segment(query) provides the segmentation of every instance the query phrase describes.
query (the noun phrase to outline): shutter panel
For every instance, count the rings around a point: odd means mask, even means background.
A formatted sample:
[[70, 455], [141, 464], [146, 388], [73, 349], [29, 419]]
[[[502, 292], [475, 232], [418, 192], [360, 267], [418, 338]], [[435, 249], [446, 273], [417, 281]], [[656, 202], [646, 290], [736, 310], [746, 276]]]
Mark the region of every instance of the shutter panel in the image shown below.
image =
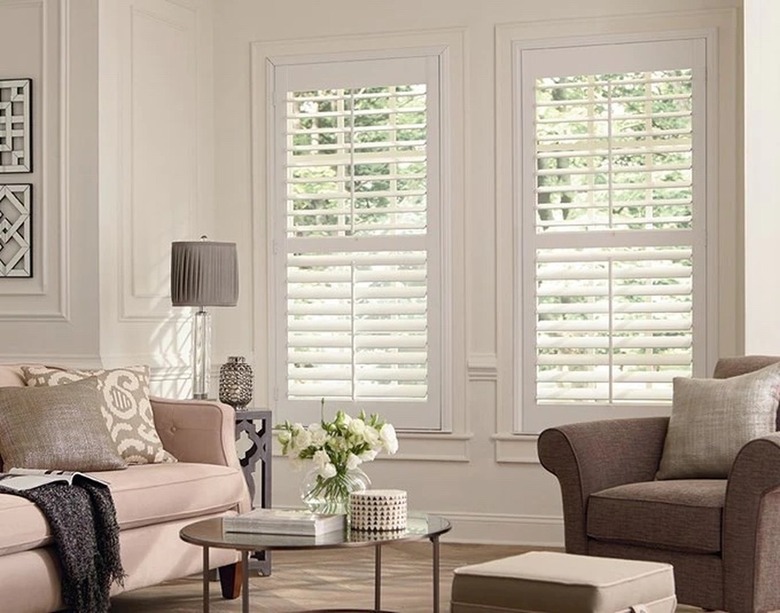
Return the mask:
[[[318, 406], [321, 398], [339, 402], [339, 407], [379, 411], [396, 425], [438, 423], [440, 407], [429, 404], [439, 399], [431, 385], [430, 376], [438, 356], [433, 346], [431, 300], [440, 290], [440, 281], [429, 276], [437, 269], [438, 227], [432, 221], [430, 181], [431, 156], [438, 156], [437, 127], [431, 127], [431, 105], [439, 104], [428, 82], [410, 81], [378, 86], [376, 74], [370, 87], [292, 89], [282, 98], [285, 162], [283, 170], [285, 206], [280, 241], [281, 275], [285, 287], [282, 322], [286, 344], [286, 368], [281, 382], [285, 392], [279, 402], [296, 416], [297, 407]], [[435, 409], [431, 417], [405, 419], [392, 412], [401, 407], [418, 412]], [[294, 83], [306, 82], [300, 73], [296, 75]]]
[[692, 69], [546, 77], [534, 80], [535, 196], [531, 242], [526, 254], [532, 256], [535, 286], [525, 311], [532, 317], [535, 343], [534, 358], [535, 399], [537, 405], [596, 404], [606, 405], [670, 403], [674, 376], [692, 376], [694, 303], [693, 280], [693, 102]]

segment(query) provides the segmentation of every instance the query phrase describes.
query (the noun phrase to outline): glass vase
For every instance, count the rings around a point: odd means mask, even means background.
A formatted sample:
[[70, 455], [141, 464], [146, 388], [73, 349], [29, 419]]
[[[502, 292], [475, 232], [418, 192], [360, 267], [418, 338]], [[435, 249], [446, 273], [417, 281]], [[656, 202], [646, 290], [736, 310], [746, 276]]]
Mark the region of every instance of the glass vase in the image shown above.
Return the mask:
[[316, 469], [309, 471], [304, 478], [300, 488], [302, 500], [309, 510], [316, 513], [335, 514], [348, 514], [350, 493], [368, 490], [371, 485], [369, 477], [359, 468], [339, 471], [335, 476], [327, 479], [321, 477]]

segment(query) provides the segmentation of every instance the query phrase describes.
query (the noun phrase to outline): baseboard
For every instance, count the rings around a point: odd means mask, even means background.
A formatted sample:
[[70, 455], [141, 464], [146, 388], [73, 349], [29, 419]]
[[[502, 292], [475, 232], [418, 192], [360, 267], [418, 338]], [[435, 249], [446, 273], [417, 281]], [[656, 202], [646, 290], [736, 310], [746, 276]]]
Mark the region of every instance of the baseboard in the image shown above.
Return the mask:
[[432, 511], [438, 515], [442, 515], [452, 522], [453, 530], [443, 537], [447, 542], [538, 546], [543, 547], [563, 547], [564, 540], [563, 519], [559, 516], [519, 515], [438, 511]]

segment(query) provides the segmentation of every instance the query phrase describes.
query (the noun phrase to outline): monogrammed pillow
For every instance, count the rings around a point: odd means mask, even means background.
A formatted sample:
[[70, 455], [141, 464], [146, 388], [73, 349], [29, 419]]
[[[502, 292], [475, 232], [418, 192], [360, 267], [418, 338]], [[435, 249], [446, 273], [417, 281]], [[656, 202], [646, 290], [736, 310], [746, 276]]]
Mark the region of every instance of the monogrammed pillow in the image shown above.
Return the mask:
[[129, 464], [142, 464], [177, 461], [172, 455], [165, 451], [154, 424], [151, 404], [149, 398], [149, 371], [147, 366], [132, 366], [123, 368], [86, 370], [68, 369], [44, 366], [22, 366], [22, 374], [28, 386], [54, 386], [93, 377], [98, 380], [98, 390], [102, 393], [103, 401], [101, 409], [109, 432], [121, 457]]
[[106, 427], [105, 421], [96, 409], [103, 402], [96, 379], [86, 379], [80, 382], [49, 388], [9, 387], [0, 388], [0, 450], [7, 468], [20, 468], [89, 471], [113, 470], [125, 468], [126, 463], [119, 455]]
[[657, 479], [726, 478], [739, 450], [748, 441], [774, 432], [780, 396], [780, 362], [750, 373], [724, 379], [692, 379], [677, 377], [673, 379], [673, 406]]

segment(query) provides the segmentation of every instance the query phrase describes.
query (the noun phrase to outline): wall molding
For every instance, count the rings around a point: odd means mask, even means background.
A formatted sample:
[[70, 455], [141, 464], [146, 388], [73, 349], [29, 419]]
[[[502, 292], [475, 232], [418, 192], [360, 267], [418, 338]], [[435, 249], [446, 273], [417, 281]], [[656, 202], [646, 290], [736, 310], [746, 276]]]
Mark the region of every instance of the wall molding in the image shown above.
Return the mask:
[[468, 356], [467, 363], [467, 375], [469, 381], [498, 381], [497, 355], [490, 353], [473, 353]]
[[564, 526], [562, 516], [480, 513], [473, 512], [439, 511], [434, 510], [429, 512], [446, 517], [453, 525], [453, 530], [442, 537], [446, 542], [512, 545], [527, 545], [543, 547], [563, 547]]
[[[384, 454], [379, 455], [374, 461], [381, 462], [402, 462], [406, 461], [427, 462], [454, 462], [459, 463], [470, 462], [469, 444], [473, 437], [472, 433], [455, 434], [437, 433], [410, 433], [398, 432], [398, 438], [400, 443], [398, 452], [391, 456]], [[273, 448], [273, 456], [284, 457], [278, 444], [274, 439]]]
[[[133, 163], [133, 150], [136, 126], [145, 121], [144, 117], [136, 117], [136, 110], [133, 105], [139, 86], [133, 78], [138, 44], [135, 38], [138, 28], [136, 19], [147, 19], [168, 29], [172, 40], [180, 44], [181, 60], [185, 63], [187, 72], [180, 77], [183, 84], [179, 95], [196, 104], [191, 107], [193, 125], [197, 125], [200, 112], [196, 107], [201, 101], [199, 94], [201, 77], [198, 38], [201, 4], [168, 0], [154, 4], [144, 0], [129, 0], [122, 5], [126, 13], [120, 15], [120, 45], [124, 45], [125, 58], [120, 62], [119, 79], [120, 94], [118, 100], [118, 135], [119, 191], [117, 219], [120, 230], [116, 247], [118, 266], [117, 280], [119, 301], [117, 319], [120, 324], [137, 322], [158, 323], [166, 322], [172, 317], [168, 288], [155, 285], [151, 287], [138, 287], [138, 278], [147, 272], [138, 269], [145, 265], [135, 256], [144, 241], [145, 228], [138, 223], [155, 223], [147, 214], [141, 222], [134, 213], [140, 196], [135, 194], [138, 170]], [[190, 191], [181, 193], [176, 228], [169, 222], [164, 227], [172, 240], [194, 237], [198, 206], [199, 160], [201, 156], [198, 132], [189, 132], [186, 163], [190, 177]], [[152, 247], [155, 253], [163, 247], [156, 244]], [[176, 184], [172, 178], [170, 187]], [[147, 97], [151, 92], [143, 92]]]
[[494, 442], [495, 454], [495, 462], [502, 463], [539, 464], [539, 459], [537, 451], [537, 447], [538, 435], [532, 434], [517, 434], [506, 432], [492, 434], [491, 438]]
[[[40, 77], [33, 85], [33, 140], [34, 172], [25, 176], [33, 183], [33, 255], [36, 271], [31, 279], [14, 280], [13, 285], [5, 283], [2, 295], [12, 299], [28, 297], [32, 300], [0, 313], [0, 322], [70, 322], [69, 209], [69, 178], [70, 164], [68, 149], [69, 138], [70, 48], [70, 0], [16, 0], [9, 2], [0, 2], [0, 9], [36, 9], [40, 12], [41, 54]], [[55, 296], [48, 296], [54, 269], [58, 275], [56, 281], [57, 291]], [[51, 147], [59, 152], [59, 162], [48, 160], [46, 153]], [[58, 182], [52, 180], [52, 168], [58, 168]], [[58, 218], [52, 228], [52, 210], [56, 210]], [[57, 96], [41, 95], [42, 91], [56, 92]], [[56, 121], [55, 130], [51, 129], [50, 117]], [[58, 113], [52, 111], [52, 104], [58, 104]], [[52, 254], [57, 252], [59, 257], [52, 260]], [[59, 267], [50, 266], [58, 259]]]
[[73, 368], [101, 368], [102, 364], [100, 356], [96, 354], [0, 354], [0, 364], [43, 364], [53, 366], [59, 366]]

